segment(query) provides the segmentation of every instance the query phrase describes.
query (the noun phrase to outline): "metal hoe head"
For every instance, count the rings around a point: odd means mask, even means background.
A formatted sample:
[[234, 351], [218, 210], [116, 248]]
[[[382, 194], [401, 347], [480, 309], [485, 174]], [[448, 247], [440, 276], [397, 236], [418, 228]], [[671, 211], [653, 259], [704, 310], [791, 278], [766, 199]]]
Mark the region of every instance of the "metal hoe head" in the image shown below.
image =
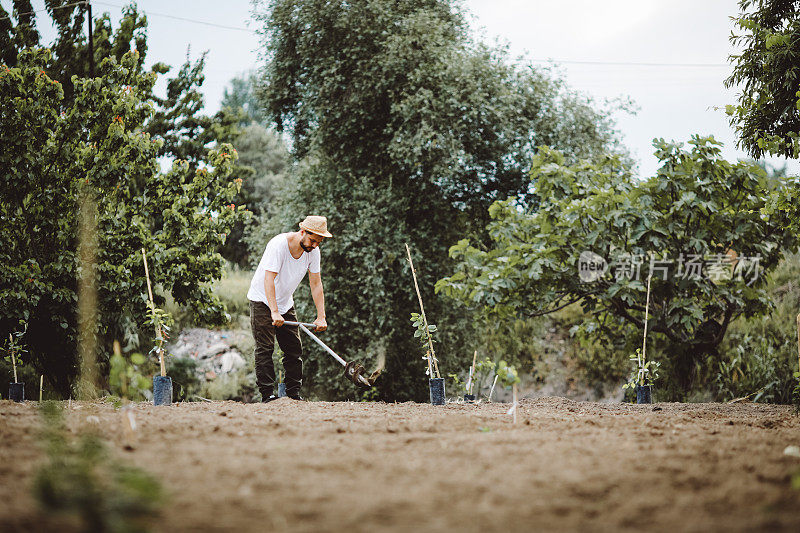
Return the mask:
[[347, 379], [359, 386], [367, 389], [372, 386], [379, 373], [378, 372], [374, 373], [368, 377], [365, 377], [366, 369], [360, 364], [352, 360], [345, 365], [344, 374]]

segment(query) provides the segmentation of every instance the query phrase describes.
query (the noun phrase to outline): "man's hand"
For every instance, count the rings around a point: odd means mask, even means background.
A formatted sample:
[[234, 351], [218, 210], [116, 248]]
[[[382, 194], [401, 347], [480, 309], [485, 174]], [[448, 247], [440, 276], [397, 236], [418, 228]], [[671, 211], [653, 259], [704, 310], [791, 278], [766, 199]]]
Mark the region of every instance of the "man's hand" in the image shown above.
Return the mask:
[[322, 318], [318, 317], [314, 322], [315, 327], [315, 331], [319, 332], [324, 331], [327, 329], [327, 323], [325, 318]]
[[276, 311], [271, 311], [271, 317], [273, 322], [272, 322], [274, 326], [279, 327], [283, 325], [284, 321], [284, 319], [280, 313]]

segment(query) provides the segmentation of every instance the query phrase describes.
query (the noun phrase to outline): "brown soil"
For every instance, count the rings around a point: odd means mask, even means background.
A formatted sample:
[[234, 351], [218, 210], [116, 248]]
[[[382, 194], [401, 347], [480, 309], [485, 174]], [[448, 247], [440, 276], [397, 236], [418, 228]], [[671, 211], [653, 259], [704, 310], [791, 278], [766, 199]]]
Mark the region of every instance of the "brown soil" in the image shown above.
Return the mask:
[[[742, 404], [659, 404], [652, 406], [575, 402], [558, 397], [522, 401], [516, 426], [506, 414], [507, 404], [463, 405], [295, 402], [284, 398], [269, 404], [196, 403], [157, 408], [144, 403], [135, 405], [138, 428], [132, 450], [126, 450], [121, 413], [107, 403], [73, 404], [66, 421], [73, 432], [98, 425], [116, 453], [160, 478], [171, 497], [154, 529], [161, 531], [418, 531], [643, 530], [667, 531], [800, 530], [800, 492], [791, 488], [792, 473], [800, 472], [800, 460], [782, 453], [787, 446], [800, 444], [800, 419], [786, 406]], [[29, 490], [35, 471], [45, 458], [37, 443], [39, 420], [34, 403], [18, 405], [0, 401], [0, 530], [53, 530], [63, 522], [38, 510]]]

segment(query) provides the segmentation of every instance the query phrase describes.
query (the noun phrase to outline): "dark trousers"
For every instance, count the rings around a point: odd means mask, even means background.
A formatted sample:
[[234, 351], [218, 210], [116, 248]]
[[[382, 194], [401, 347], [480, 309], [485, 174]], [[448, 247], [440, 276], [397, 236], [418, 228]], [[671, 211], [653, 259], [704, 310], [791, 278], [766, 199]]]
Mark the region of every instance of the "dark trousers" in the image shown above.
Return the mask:
[[[285, 373], [286, 392], [288, 396], [295, 396], [299, 395], [302, 382], [302, 345], [298, 326], [283, 325], [277, 328], [273, 325], [269, 307], [265, 303], [249, 301], [252, 333], [255, 341], [255, 366], [257, 385], [264, 399], [274, 393], [274, 386], [276, 379], [275, 370], [272, 357], [276, 337], [283, 354], [282, 360]], [[297, 322], [294, 307], [281, 316], [286, 320]]]

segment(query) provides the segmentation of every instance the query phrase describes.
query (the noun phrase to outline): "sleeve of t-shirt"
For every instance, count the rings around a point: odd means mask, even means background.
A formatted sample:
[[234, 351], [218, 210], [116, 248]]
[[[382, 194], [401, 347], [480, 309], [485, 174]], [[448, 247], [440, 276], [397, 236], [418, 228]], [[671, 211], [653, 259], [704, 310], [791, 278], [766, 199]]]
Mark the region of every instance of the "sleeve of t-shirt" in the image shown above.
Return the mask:
[[310, 273], [320, 273], [321, 269], [320, 260], [321, 255], [319, 249], [320, 248], [315, 248], [310, 255], [310, 260], [308, 269]]
[[279, 272], [282, 264], [282, 255], [280, 252], [280, 238], [274, 238], [269, 241], [264, 254], [265, 264], [264, 262], [265, 270], [277, 273]]

